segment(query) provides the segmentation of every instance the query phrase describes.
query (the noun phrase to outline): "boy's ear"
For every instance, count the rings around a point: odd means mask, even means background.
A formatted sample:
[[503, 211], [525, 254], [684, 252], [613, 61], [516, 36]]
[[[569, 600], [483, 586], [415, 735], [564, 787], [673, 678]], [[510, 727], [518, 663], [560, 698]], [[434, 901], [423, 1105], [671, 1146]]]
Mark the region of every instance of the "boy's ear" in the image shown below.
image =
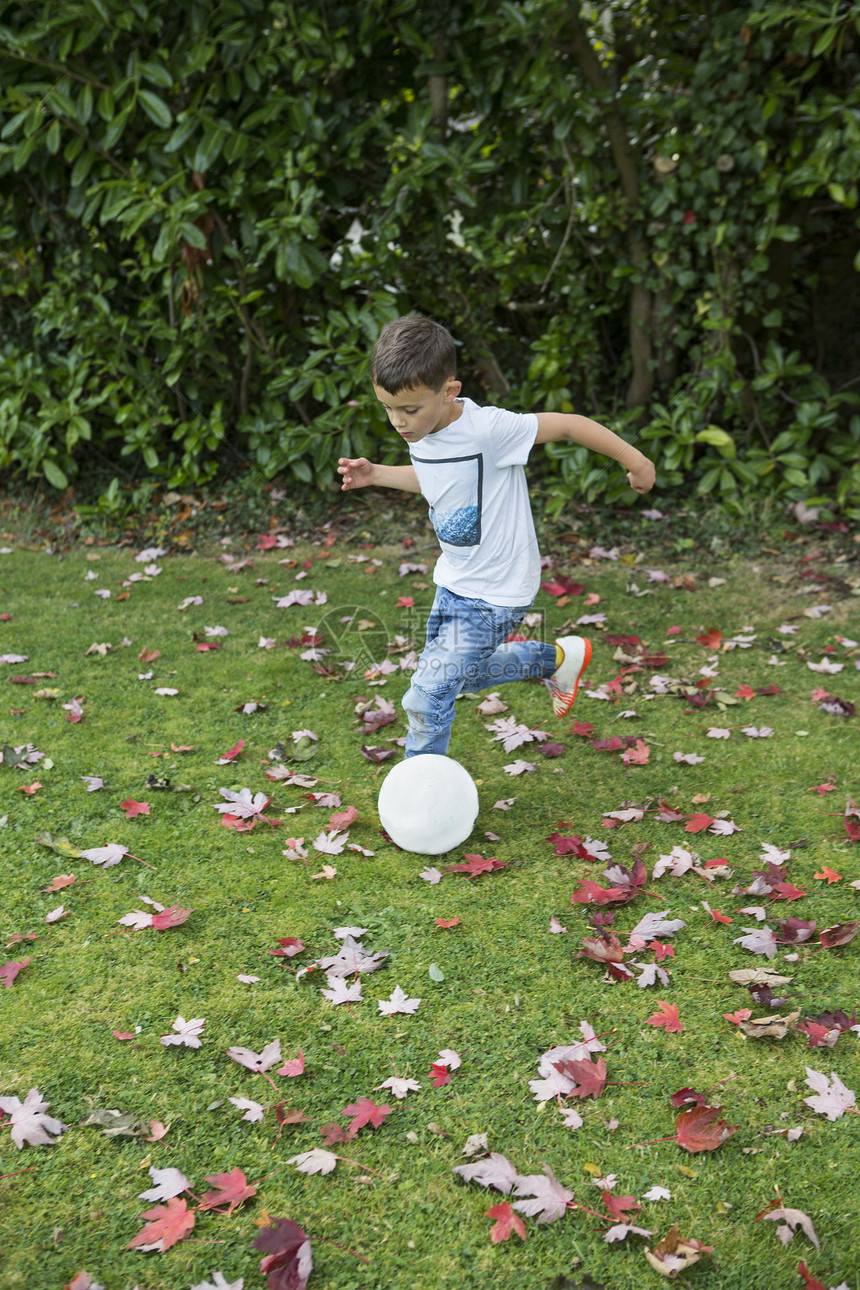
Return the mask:
[[458, 397], [462, 388], [462, 382], [453, 378], [449, 378], [444, 388], [446, 401], [453, 401]]

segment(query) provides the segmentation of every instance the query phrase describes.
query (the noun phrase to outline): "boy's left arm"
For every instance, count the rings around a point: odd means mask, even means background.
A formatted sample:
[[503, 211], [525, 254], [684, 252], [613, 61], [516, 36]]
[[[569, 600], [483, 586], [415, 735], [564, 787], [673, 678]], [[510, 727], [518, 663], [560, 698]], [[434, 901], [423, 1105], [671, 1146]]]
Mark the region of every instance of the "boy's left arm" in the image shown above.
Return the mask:
[[535, 444], [562, 441], [581, 444], [589, 449], [614, 459], [626, 470], [631, 489], [639, 493], [646, 493], [653, 487], [655, 480], [655, 469], [653, 463], [640, 451], [602, 424], [577, 414], [555, 413], [538, 413], [537, 417], [538, 427]]

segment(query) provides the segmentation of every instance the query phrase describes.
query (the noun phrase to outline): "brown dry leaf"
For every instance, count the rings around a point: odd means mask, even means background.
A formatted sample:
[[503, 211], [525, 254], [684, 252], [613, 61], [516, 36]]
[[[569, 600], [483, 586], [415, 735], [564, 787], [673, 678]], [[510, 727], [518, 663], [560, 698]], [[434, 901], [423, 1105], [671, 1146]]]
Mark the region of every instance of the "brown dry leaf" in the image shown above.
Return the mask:
[[681, 1238], [676, 1227], [672, 1228], [654, 1248], [653, 1252], [646, 1246], [643, 1252], [650, 1265], [663, 1276], [673, 1279], [700, 1260], [703, 1254], [712, 1252], [713, 1248], [703, 1245], [694, 1238]]
[[762, 1038], [783, 1039], [794, 1026], [800, 1016], [800, 1009], [784, 1016], [774, 1014], [764, 1017], [742, 1021], [738, 1022], [738, 1027], [745, 1034], [751, 1037]]
[[794, 978], [781, 975], [774, 969], [763, 967], [755, 969], [742, 969], [730, 971], [728, 975], [730, 980], [737, 984], [745, 986], [754, 985], [767, 985], [773, 988], [790, 984]]

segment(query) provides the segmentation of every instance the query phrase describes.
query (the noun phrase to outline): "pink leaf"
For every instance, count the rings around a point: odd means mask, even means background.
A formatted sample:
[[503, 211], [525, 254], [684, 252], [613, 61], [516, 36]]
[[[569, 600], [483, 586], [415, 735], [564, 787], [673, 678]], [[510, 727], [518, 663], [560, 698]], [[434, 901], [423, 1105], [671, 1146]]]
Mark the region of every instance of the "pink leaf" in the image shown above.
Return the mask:
[[133, 798], [129, 798], [119, 804], [121, 810], [125, 812], [126, 818], [130, 819], [140, 815], [150, 815], [150, 804], [147, 802], [134, 800]]
[[12, 984], [19, 972], [32, 961], [29, 957], [20, 961], [8, 961], [0, 966], [0, 979], [6, 989], [11, 988]]
[[668, 1031], [675, 1031], [679, 1032], [683, 1030], [683, 1026], [679, 1018], [679, 1011], [677, 1005], [658, 1000], [657, 1005], [659, 1011], [646, 1019], [646, 1024], [658, 1027], [664, 1027]]
[[494, 1244], [509, 1239], [512, 1233], [516, 1233], [522, 1240], [526, 1239], [525, 1225], [512, 1208], [509, 1202], [506, 1201], [491, 1207], [486, 1212], [487, 1217], [494, 1218], [495, 1222], [490, 1232], [491, 1239]]
[[341, 1115], [349, 1115], [353, 1117], [346, 1129], [349, 1137], [354, 1137], [361, 1128], [369, 1124], [374, 1129], [380, 1127], [393, 1108], [387, 1105], [377, 1105], [370, 1099], [362, 1097], [356, 1103], [347, 1105], [342, 1111]]
[[296, 1077], [304, 1073], [305, 1061], [303, 1050], [299, 1049], [298, 1057], [287, 1061], [276, 1072], [277, 1075], [288, 1077]]
[[152, 916], [151, 926], [157, 930], [163, 930], [180, 925], [185, 922], [193, 911], [192, 909], [184, 909], [178, 906], [170, 906]]

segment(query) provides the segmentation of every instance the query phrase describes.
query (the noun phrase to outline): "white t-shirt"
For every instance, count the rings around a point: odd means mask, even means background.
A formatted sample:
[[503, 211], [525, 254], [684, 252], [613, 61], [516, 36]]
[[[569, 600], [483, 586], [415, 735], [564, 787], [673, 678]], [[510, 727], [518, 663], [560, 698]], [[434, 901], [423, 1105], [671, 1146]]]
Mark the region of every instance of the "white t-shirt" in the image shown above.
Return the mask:
[[540, 583], [540, 560], [524, 468], [538, 429], [536, 414], [520, 414], [494, 407], [481, 407], [469, 399], [462, 399], [461, 415], [442, 430], [426, 436], [410, 449], [410, 455], [442, 552], [434, 571], [434, 582], [457, 594], [505, 606], [529, 605]]

